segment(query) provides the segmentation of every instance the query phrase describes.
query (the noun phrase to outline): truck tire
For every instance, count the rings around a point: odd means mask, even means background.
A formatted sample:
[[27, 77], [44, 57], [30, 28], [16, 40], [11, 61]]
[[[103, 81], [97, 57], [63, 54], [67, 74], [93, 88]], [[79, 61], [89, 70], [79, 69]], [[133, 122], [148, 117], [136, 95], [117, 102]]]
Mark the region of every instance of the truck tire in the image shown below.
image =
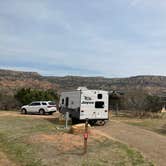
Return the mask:
[[24, 107], [21, 111], [22, 114], [27, 114], [27, 111]]
[[40, 115], [45, 115], [45, 110], [44, 109], [40, 109], [39, 112]]

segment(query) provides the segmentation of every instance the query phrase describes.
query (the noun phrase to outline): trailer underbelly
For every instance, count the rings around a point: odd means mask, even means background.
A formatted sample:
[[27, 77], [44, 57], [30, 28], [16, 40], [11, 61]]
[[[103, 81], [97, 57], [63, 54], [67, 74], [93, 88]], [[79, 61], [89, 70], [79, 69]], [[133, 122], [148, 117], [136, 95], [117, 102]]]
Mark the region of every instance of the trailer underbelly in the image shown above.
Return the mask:
[[105, 110], [85, 110], [84, 112], [80, 112], [80, 120], [89, 119], [91, 119], [94, 120], [92, 119], [96, 120], [103, 119], [104, 120], [108, 119], [108, 112], [105, 112]]

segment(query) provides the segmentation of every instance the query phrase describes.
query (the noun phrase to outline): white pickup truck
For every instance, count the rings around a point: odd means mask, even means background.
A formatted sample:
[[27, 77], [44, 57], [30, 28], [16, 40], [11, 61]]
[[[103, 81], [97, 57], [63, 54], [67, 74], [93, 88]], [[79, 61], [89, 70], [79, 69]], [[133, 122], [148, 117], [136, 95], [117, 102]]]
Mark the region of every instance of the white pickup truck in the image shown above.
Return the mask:
[[44, 113], [52, 114], [52, 113], [57, 111], [56, 103], [52, 101], [35, 101], [29, 104], [30, 105], [25, 105], [21, 107], [21, 112], [22, 114], [33, 113], [38, 113], [42, 115], [46, 114]]

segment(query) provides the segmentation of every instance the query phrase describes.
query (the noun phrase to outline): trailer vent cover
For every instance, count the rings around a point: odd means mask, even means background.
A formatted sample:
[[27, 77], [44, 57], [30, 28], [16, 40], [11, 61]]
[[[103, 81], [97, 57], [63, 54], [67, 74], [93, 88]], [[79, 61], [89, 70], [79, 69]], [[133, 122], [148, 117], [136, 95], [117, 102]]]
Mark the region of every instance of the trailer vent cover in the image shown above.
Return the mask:
[[98, 94], [98, 99], [102, 99], [102, 94]]

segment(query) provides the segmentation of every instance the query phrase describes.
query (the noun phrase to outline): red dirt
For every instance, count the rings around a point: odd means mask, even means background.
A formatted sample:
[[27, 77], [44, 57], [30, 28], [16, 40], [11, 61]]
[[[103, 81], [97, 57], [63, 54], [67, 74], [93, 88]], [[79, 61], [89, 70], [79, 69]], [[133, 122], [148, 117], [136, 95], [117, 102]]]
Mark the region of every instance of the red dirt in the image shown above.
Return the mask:
[[64, 133], [60, 133], [58, 134], [53, 134], [49, 135], [45, 134], [40, 134], [31, 136], [29, 140], [30, 140], [31, 143], [43, 143], [47, 142], [51, 143], [50, 142], [58, 148], [58, 150], [63, 151], [67, 151], [71, 150], [75, 148], [78, 148], [83, 146], [83, 137], [80, 135], [75, 135]]
[[13, 163], [13, 162], [8, 159], [8, 158], [4, 153], [0, 152], [0, 166], [15, 166], [17, 165]]
[[[57, 149], [64, 152], [64, 151], [68, 151], [72, 150], [76, 148], [82, 148], [84, 143], [84, 139], [82, 134], [77, 135], [73, 134], [65, 133], [60, 133], [56, 134], [39, 134], [31, 136], [28, 140], [28, 142], [33, 143], [52, 143], [55, 147], [56, 145]], [[110, 139], [111, 137], [102, 132], [96, 131], [98, 130], [93, 129], [93, 130], [94, 131], [90, 132], [90, 136], [88, 140], [88, 142], [92, 142], [91, 143], [95, 140], [93, 139], [101, 139], [106, 137]]]

